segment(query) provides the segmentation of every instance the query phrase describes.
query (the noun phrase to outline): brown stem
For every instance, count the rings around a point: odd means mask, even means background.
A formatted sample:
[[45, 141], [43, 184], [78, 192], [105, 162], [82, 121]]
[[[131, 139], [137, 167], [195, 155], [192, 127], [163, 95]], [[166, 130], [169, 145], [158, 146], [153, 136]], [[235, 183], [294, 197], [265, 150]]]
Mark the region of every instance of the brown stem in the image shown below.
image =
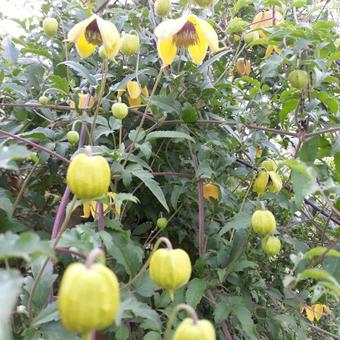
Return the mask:
[[100, 260], [100, 262], [104, 262], [105, 264], [105, 255], [103, 250], [99, 248], [94, 248], [89, 254], [86, 259], [85, 266], [88, 268], [90, 268], [97, 259], [98, 257]]
[[86, 256], [76, 251], [71, 250], [67, 248], [62, 247], [59, 247], [55, 248], [55, 251], [59, 253], [61, 253], [73, 255], [79, 257], [83, 259], [86, 259]]
[[53, 151], [43, 146], [37, 144], [29, 140], [14, 134], [6, 131], [0, 130], [0, 135], [4, 135], [11, 138], [15, 139], [24, 143], [25, 144], [29, 145], [36, 149], [46, 152], [51, 155], [58, 159], [59, 159], [68, 164], [70, 161], [64, 157]]

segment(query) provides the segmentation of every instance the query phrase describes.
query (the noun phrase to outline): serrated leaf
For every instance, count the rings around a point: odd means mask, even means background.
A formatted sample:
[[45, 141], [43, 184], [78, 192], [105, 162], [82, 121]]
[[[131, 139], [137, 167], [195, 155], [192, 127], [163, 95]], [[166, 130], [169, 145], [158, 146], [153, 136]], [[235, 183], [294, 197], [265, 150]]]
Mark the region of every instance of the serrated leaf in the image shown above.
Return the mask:
[[204, 293], [208, 286], [207, 281], [202, 279], [196, 278], [195, 278], [189, 282], [187, 288], [185, 296], [186, 303], [188, 304], [195, 309], [201, 300], [204, 294]]
[[116, 323], [119, 324], [122, 319], [126, 319], [132, 316], [139, 317], [144, 319], [148, 319], [152, 321], [154, 325], [154, 329], [161, 329], [161, 322], [159, 316], [156, 311], [146, 304], [138, 301], [133, 295], [124, 300], [121, 304], [118, 314], [116, 318]]
[[62, 91], [66, 94], [68, 94], [69, 90], [69, 85], [67, 79], [61, 77], [57, 75], [53, 75], [49, 77], [49, 79], [51, 82], [53, 87], [58, 89]]
[[52, 302], [54, 303], [50, 304], [37, 315], [34, 319], [31, 324], [34, 327], [53, 321], [58, 321], [60, 317], [59, 318], [58, 306], [56, 302]]
[[146, 137], [146, 141], [151, 140], [159, 138], [174, 138], [190, 140], [191, 142], [195, 143], [195, 140], [189, 135], [183, 132], [177, 131], [156, 131], [149, 133]]
[[25, 232], [20, 234], [20, 235], [9, 232], [4, 234], [0, 234], [0, 259], [11, 258], [22, 258], [28, 262], [32, 257], [35, 257], [43, 255], [48, 256], [52, 256], [53, 252], [49, 245], [47, 241], [42, 241], [39, 236], [33, 233], [29, 232]]
[[179, 113], [181, 107], [179, 102], [175, 100], [176, 99], [172, 96], [162, 96], [158, 95], [160, 96], [153, 96], [152, 99], [152, 105], [154, 105], [156, 106], [165, 112], [170, 113], [175, 113], [175, 112]]
[[144, 170], [140, 170], [136, 169], [138, 170], [133, 170], [132, 173], [135, 177], [139, 178], [148, 188], [167, 211], [169, 212], [169, 208], [166, 201], [164, 194], [159, 185], [153, 178], [153, 176], [151, 173]]
[[227, 222], [221, 229], [219, 233], [220, 236], [224, 235], [227, 232], [233, 228], [236, 230], [243, 229], [249, 229], [250, 227], [251, 219], [251, 215], [245, 212], [241, 212], [233, 217], [232, 220]]
[[88, 69], [79, 63], [78, 62], [70, 61], [64, 61], [66, 62], [62, 62], [58, 65], [65, 65], [76, 71], [79, 76], [83, 78], [86, 78], [91, 85], [96, 85], [97, 83], [96, 79], [89, 73]]

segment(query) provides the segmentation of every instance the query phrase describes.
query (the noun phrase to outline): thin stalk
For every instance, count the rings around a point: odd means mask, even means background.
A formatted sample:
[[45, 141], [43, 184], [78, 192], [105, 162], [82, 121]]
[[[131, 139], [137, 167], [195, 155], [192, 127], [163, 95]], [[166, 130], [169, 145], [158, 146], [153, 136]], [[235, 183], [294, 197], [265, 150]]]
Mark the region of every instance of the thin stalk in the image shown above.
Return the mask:
[[172, 249], [172, 245], [170, 241], [166, 238], [164, 237], [162, 237], [158, 239], [148, 259], [140, 270], [133, 278], [129, 280], [129, 282], [123, 286], [123, 289], [129, 288], [140, 276], [144, 273], [148, 266], [151, 258], [154, 253], [159, 247], [162, 242], [166, 244], [167, 248], [170, 250]]
[[[30, 292], [28, 302], [28, 313], [29, 319], [32, 319], [32, 306], [33, 298], [39, 282], [45, 269], [48, 264], [51, 258], [47, 257], [43, 264], [34, 280], [31, 291]], [[74, 196], [72, 202], [71, 200], [70, 206], [67, 212], [64, 220], [60, 230], [58, 234], [52, 244], [52, 248], [55, 249], [63, 233], [66, 229], [77, 201], [76, 197]]]
[[139, 136], [140, 131], [142, 128], [146, 118], [148, 110], [150, 109], [151, 105], [152, 99], [157, 89], [159, 83], [161, 79], [163, 73], [164, 67], [162, 66], [157, 77], [147, 103], [145, 110], [140, 123], [136, 131], [135, 137], [130, 146], [129, 151], [122, 165], [123, 169], [126, 165], [129, 157], [133, 151], [134, 147]]
[[26, 188], [31, 177], [39, 164], [39, 162], [36, 162], [33, 166], [31, 170], [25, 179], [22, 185], [14, 203], [13, 202], [12, 215], [13, 216], [20, 201]]
[[195, 310], [190, 306], [185, 304], [179, 304], [179, 305], [175, 307], [173, 311], [171, 313], [169, 319], [167, 323], [166, 329], [164, 335], [164, 340], [168, 340], [169, 336], [169, 333], [172, 327], [178, 313], [182, 310], [184, 310], [189, 314], [195, 325], [197, 324], [199, 320]]

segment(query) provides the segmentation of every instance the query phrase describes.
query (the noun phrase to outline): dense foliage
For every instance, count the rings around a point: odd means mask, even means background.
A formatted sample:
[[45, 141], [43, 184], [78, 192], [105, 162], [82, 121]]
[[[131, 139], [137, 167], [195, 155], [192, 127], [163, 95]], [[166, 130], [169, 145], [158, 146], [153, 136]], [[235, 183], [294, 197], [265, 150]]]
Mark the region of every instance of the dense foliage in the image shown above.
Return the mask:
[[[100, 247], [105, 251], [106, 264], [116, 275], [120, 284], [121, 303], [115, 322], [96, 335], [102, 339], [162, 339], [171, 312], [180, 304], [187, 304], [197, 311], [198, 317], [212, 321], [218, 339], [339, 339], [340, 254], [339, 249], [340, 202], [339, 198], [340, 164], [339, 109], [340, 43], [333, 18], [337, 12], [336, 1], [290, 0], [218, 1], [203, 9], [192, 1], [173, 1], [171, 13], [162, 18], [155, 14], [153, 1], [110, 1], [46, 0], [42, 6], [42, 16], [16, 21], [26, 33], [18, 38], [1, 37], [0, 89], [0, 261], [0, 339], [49, 339], [77, 340], [80, 335], [66, 331], [61, 322], [56, 299], [64, 271], [72, 262], [82, 262], [93, 249]], [[190, 13], [208, 21], [218, 34], [219, 51], [210, 46], [206, 58], [197, 65], [184, 48], [178, 49], [176, 58], [166, 66], [158, 54], [154, 29], [163, 21]], [[140, 49], [128, 45], [111, 60], [103, 49], [86, 58], [81, 57], [66, 36], [74, 25], [90, 17], [93, 12], [115, 24], [118, 31], [139, 35]], [[110, 193], [96, 202], [75, 200], [66, 187], [66, 173], [71, 158], [83, 151], [84, 137], [93, 154], [105, 157], [111, 169]], [[174, 299], [150, 279], [147, 261], [159, 237], [167, 237], [175, 248], [183, 248], [189, 255], [193, 269], [189, 283], [173, 284]], [[268, 209], [274, 217], [268, 230], [252, 226], [253, 212]], [[97, 170], [87, 170], [90, 191], [95, 183], [105, 181]], [[42, 20], [48, 16], [58, 22], [55, 36], [53, 25], [44, 33]], [[177, 314], [171, 333], [187, 315], [184, 310]], [[177, 35], [177, 44], [184, 44]], [[193, 24], [185, 26], [189, 32]]]

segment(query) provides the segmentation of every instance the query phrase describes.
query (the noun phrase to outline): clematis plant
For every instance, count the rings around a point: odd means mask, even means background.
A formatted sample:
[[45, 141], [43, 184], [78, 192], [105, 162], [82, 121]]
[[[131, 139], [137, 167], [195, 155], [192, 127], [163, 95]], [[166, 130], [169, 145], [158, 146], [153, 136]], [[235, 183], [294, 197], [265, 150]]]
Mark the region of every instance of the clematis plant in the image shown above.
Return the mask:
[[111, 21], [104, 20], [94, 13], [92, 16], [76, 24], [68, 33], [67, 41], [74, 42], [78, 53], [82, 58], [86, 58], [93, 54], [97, 46], [103, 46], [106, 56], [112, 61], [119, 51], [120, 47], [120, 35], [115, 25]]
[[189, 15], [178, 18], [164, 21], [157, 26], [155, 30], [155, 34], [158, 40], [157, 45], [159, 55], [165, 65], [170, 65], [174, 60], [178, 49], [183, 48], [187, 48], [192, 59], [195, 64], [200, 65], [205, 57], [207, 52], [208, 46], [215, 53], [219, 50], [217, 34], [211, 25], [206, 21], [199, 18], [194, 15]]

